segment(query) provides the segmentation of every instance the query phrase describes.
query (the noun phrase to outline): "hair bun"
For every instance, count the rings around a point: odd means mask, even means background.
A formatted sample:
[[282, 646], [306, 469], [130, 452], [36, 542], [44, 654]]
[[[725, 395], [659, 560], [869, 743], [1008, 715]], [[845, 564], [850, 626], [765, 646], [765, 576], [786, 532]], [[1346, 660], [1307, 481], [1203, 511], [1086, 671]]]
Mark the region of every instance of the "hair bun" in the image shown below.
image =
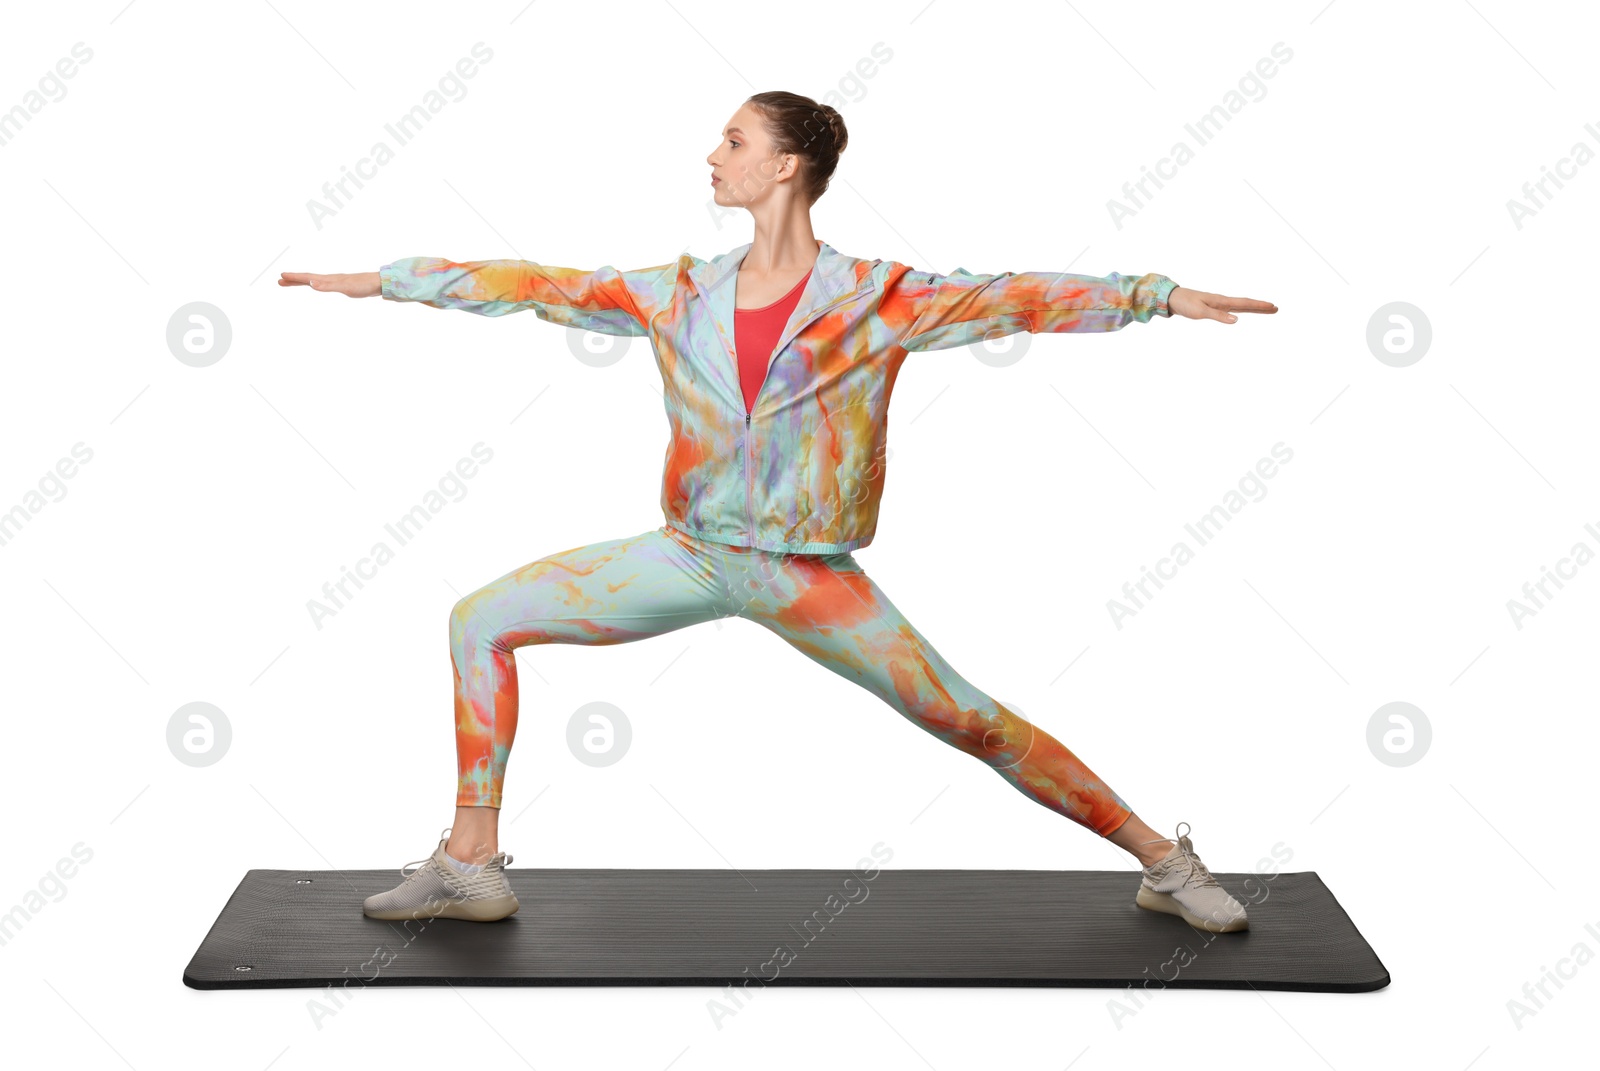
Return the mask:
[[842, 116], [834, 107], [825, 104], [821, 107], [836, 144], [836, 151], [843, 151], [847, 140], [847, 136]]
[[802, 191], [808, 203], [814, 203], [826, 190], [848, 138], [845, 120], [836, 108], [811, 98], [784, 91], [767, 91], [751, 95], [747, 101], [760, 115], [774, 153], [793, 153], [805, 161], [801, 171]]

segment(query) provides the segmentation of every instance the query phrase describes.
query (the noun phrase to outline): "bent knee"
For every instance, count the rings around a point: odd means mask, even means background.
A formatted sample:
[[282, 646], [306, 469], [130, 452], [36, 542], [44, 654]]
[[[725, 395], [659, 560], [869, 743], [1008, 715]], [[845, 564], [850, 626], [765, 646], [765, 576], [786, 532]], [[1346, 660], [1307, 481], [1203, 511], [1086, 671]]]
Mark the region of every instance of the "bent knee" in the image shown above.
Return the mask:
[[501, 630], [493, 624], [478, 591], [458, 600], [452, 608], [449, 620], [449, 631], [453, 645], [465, 642], [500, 644]]

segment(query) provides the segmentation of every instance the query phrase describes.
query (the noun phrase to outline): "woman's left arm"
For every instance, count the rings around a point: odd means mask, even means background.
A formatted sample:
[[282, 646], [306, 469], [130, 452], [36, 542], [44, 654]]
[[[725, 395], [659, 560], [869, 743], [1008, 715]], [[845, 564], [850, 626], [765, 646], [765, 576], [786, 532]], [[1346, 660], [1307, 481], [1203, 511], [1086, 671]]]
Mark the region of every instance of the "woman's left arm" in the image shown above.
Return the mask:
[[880, 302], [879, 314], [899, 335], [899, 344], [909, 352], [950, 348], [1023, 331], [1036, 333], [1101, 332], [1116, 330], [1131, 322], [1147, 322], [1154, 316], [1184, 315], [1190, 318], [1222, 318], [1229, 311], [1277, 311], [1269, 303], [1210, 294], [1182, 287], [1164, 275], [1149, 273], [1138, 277], [1115, 273], [1102, 277], [1064, 273], [1037, 272], [974, 274], [961, 270], [942, 276], [891, 263], [887, 286]]
[[1170, 293], [1168, 299], [1171, 315], [1179, 315], [1196, 319], [1213, 319], [1230, 324], [1238, 321], [1235, 312], [1260, 313], [1270, 314], [1279, 311], [1275, 305], [1263, 300], [1227, 296], [1176, 286]]

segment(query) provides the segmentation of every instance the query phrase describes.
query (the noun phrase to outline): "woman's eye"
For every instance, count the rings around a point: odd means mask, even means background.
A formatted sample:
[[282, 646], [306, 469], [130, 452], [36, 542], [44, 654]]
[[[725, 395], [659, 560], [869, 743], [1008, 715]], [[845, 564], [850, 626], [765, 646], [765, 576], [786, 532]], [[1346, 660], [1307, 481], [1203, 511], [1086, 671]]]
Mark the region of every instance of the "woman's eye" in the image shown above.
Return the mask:
[[734, 141], [730, 140], [730, 145], [736, 147], [741, 144], [736, 141]]

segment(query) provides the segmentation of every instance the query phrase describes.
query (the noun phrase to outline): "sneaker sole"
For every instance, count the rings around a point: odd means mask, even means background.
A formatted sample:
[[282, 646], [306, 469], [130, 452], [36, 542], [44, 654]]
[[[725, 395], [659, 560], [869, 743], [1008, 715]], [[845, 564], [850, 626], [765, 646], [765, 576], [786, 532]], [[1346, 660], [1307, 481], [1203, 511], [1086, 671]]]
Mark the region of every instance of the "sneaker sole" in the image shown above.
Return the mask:
[[1248, 917], [1243, 917], [1223, 922], [1194, 915], [1170, 894], [1153, 892], [1141, 885], [1136, 896], [1136, 903], [1139, 907], [1179, 916], [1192, 927], [1215, 933], [1235, 932], [1248, 929]]
[[491, 922], [500, 920], [516, 913], [520, 905], [514, 896], [482, 900], [448, 900], [440, 902], [431, 911], [427, 906], [407, 909], [364, 910], [364, 914], [368, 917], [380, 920], [411, 920], [425, 918], [448, 918], [481, 922]]

